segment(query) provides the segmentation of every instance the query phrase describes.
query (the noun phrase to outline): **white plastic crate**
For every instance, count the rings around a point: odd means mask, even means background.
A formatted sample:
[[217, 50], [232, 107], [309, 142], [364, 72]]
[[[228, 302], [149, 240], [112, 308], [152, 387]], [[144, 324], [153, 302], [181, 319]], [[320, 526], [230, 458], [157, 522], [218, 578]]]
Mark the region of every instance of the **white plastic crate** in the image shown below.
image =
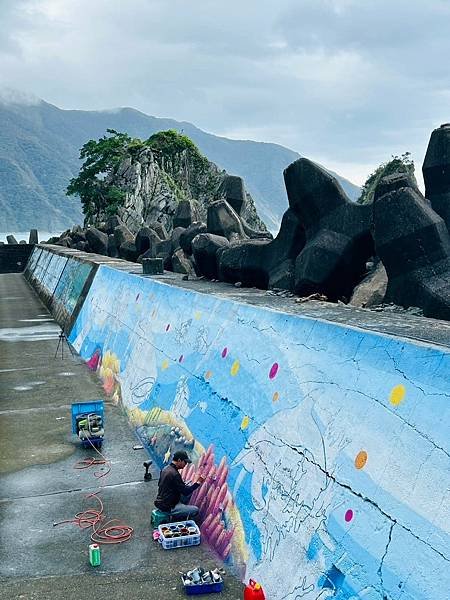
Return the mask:
[[191, 520], [178, 522], [162, 524], [158, 526], [159, 536], [159, 541], [164, 549], [173, 549], [173, 548], [190, 546], [200, 544], [201, 540], [201, 536], [200, 531], [196, 523]]

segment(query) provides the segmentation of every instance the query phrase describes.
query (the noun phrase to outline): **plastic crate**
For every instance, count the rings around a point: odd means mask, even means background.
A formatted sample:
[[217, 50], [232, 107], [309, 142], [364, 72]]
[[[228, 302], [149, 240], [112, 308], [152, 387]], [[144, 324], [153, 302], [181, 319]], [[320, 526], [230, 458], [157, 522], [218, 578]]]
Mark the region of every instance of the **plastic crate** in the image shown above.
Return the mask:
[[184, 579], [182, 578], [184, 588], [186, 595], [197, 595], [222, 592], [224, 585], [223, 579], [219, 582], [188, 585], [184, 585]]
[[[172, 523], [162, 524], [158, 526], [159, 536], [158, 542], [159, 540], [164, 550], [201, 544], [201, 536], [200, 531], [196, 523], [191, 520], [187, 521], [184, 521]], [[193, 532], [188, 534], [182, 535], [181, 530], [188, 528], [195, 528], [195, 533]], [[176, 534], [181, 534], [176, 537], [167, 537], [163, 534], [168, 530]]]
[[75, 403], [71, 405], [72, 431], [72, 433], [77, 434], [76, 422], [76, 418], [81, 415], [85, 415], [93, 413], [100, 415], [104, 422], [104, 402], [101, 400], [88, 401], [90, 402]]

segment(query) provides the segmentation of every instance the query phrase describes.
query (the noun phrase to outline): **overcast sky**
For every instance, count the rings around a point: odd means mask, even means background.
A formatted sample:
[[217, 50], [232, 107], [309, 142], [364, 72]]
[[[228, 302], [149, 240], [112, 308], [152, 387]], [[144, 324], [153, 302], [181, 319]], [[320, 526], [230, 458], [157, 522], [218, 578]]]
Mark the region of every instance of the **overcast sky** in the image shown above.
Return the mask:
[[319, 162], [360, 184], [379, 163], [393, 155], [411, 151], [419, 172], [431, 130], [450, 119], [450, 0], [165, 0], [0, 0], [0, 88], [10, 87], [30, 92], [62, 108], [97, 109], [130, 106], [152, 115], [189, 121], [207, 131], [228, 137], [277, 142]]

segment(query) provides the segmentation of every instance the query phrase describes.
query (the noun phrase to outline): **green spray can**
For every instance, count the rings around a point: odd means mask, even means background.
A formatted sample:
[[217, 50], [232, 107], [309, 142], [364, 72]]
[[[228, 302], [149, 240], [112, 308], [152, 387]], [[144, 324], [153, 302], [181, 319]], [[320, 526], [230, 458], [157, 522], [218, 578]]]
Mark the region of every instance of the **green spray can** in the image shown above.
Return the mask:
[[89, 560], [91, 565], [94, 566], [99, 566], [101, 562], [100, 551], [100, 546], [97, 544], [93, 544], [89, 545]]

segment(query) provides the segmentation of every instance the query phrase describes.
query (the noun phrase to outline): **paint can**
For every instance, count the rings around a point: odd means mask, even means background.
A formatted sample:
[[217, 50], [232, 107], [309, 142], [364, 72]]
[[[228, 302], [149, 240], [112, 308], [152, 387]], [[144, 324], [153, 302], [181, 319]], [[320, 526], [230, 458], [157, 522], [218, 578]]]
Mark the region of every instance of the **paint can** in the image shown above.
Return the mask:
[[99, 566], [101, 562], [100, 553], [100, 548], [98, 544], [93, 544], [89, 545], [89, 560], [91, 565], [94, 566]]

